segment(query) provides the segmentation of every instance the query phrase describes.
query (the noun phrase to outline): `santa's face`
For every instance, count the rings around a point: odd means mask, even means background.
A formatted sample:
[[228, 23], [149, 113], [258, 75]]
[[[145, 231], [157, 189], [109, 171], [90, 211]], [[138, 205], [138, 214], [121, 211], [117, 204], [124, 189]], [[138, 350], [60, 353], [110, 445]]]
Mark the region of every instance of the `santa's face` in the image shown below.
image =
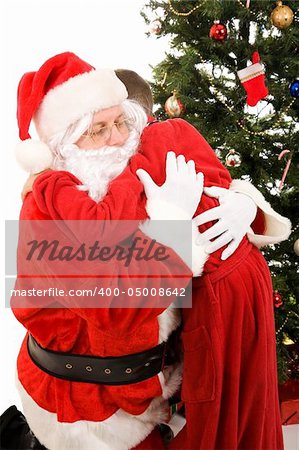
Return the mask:
[[[107, 192], [110, 182], [122, 172], [128, 164], [130, 159], [137, 150], [139, 142], [139, 134], [134, 127], [128, 127], [127, 123], [120, 123], [126, 119], [122, 109], [118, 107], [114, 107], [99, 112], [94, 115], [90, 130], [97, 130], [100, 132], [94, 136], [89, 132], [84, 133], [75, 144], [65, 144], [60, 147], [61, 158], [57, 159], [54, 165], [55, 169], [62, 170], [67, 170], [73, 174], [81, 181], [83, 185], [77, 187], [81, 190], [86, 190], [94, 200], [99, 201]], [[102, 132], [103, 127], [108, 127]]]
[[91, 126], [80, 138], [76, 143], [76, 144], [80, 149], [85, 150], [99, 149], [105, 146], [112, 147], [120, 147], [124, 145], [128, 139], [129, 135], [129, 120], [125, 118], [122, 108], [118, 105], [113, 107], [102, 110], [94, 114]]

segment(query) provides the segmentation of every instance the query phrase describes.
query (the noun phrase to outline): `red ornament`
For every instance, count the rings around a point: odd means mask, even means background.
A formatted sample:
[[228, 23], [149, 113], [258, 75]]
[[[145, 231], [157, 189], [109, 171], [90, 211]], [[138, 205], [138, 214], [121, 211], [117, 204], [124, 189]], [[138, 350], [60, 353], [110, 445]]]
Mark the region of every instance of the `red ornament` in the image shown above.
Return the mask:
[[227, 29], [225, 25], [220, 23], [220, 21], [218, 20], [214, 22], [214, 24], [210, 29], [210, 33], [209, 35], [213, 40], [222, 41], [226, 39], [227, 37]]
[[162, 24], [160, 20], [159, 19], [155, 19], [155, 20], [151, 22], [149, 29], [150, 33], [152, 34], [159, 35], [161, 32], [162, 28]]
[[240, 153], [236, 152], [235, 150], [231, 149], [225, 158], [225, 162], [228, 167], [238, 167], [241, 165], [242, 161], [242, 159]]
[[283, 304], [282, 297], [280, 293], [276, 290], [273, 294], [273, 298], [274, 306], [277, 308], [281, 307]]
[[173, 95], [166, 100], [165, 105], [165, 110], [167, 114], [170, 118], [179, 117], [185, 112], [185, 107], [178, 97], [176, 92], [174, 89], [173, 94]]

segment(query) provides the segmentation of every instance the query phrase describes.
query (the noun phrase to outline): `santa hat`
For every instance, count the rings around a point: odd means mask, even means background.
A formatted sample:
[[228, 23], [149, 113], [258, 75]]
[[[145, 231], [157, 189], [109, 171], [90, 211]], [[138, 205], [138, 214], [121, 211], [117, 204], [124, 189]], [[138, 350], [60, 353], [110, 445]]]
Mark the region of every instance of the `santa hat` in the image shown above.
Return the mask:
[[[113, 70], [107, 69], [97, 70], [71, 52], [65, 52], [49, 59], [35, 72], [26, 73], [22, 78], [18, 86], [17, 115], [20, 139], [24, 142], [19, 143], [16, 150], [16, 156], [18, 161], [25, 170], [35, 174], [51, 166], [53, 158], [51, 151], [45, 143], [52, 136], [58, 132], [62, 131], [88, 113], [118, 105], [127, 98], [127, 92], [125, 86], [118, 78]], [[34, 141], [30, 138], [29, 129], [32, 119], [41, 141]]]

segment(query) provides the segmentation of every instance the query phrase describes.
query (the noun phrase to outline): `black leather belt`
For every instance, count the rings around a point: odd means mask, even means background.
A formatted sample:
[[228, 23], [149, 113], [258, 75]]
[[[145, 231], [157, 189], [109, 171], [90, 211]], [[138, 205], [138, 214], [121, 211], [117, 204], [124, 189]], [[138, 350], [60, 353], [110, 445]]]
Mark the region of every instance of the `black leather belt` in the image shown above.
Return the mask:
[[157, 346], [143, 352], [131, 354], [119, 357], [98, 357], [86, 355], [71, 354], [53, 351], [41, 347], [30, 333], [27, 342], [28, 352], [33, 362], [42, 370], [51, 375], [65, 380], [72, 381], [102, 384], [107, 385], [124, 385], [136, 383], [145, 380], [158, 374], [163, 369], [166, 351], [166, 343], [164, 342]]

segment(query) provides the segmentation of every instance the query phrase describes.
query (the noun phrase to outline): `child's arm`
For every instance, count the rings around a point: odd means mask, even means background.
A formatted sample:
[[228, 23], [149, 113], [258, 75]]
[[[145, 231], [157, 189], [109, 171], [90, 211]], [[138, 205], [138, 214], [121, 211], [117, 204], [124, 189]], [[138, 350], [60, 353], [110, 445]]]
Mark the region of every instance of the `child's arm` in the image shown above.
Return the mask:
[[91, 199], [86, 192], [78, 190], [77, 186], [81, 184], [79, 180], [73, 175], [68, 172], [62, 171], [55, 171], [49, 170], [39, 176], [35, 181], [33, 185], [33, 195], [39, 209], [45, 214], [56, 220], [136, 220], [140, 218], [142, 208], [141, 199], [143, 191], [143, 187], [138, 178], [127, 169], [123, 173], [116, 178], [110, 183], [109, 190], [105, 197], [98, 203]]

